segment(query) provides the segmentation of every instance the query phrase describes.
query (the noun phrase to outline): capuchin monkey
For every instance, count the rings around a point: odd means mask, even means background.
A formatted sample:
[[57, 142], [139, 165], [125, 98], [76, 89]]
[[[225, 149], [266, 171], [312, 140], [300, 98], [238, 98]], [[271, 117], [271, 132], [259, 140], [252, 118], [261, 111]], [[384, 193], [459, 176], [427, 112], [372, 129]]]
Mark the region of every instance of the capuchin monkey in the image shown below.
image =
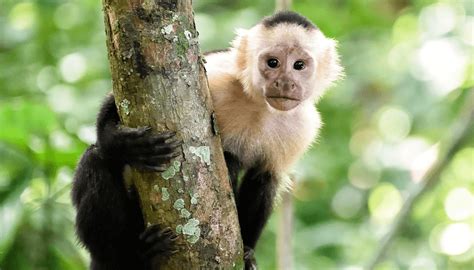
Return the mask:
[[[279, 186], [285, 186], [286, 174], [313, 142], [322, 123], [314, 105], [328, 87], [341, 76], [342, 72], [334, 40], [326, 38], [320, 30], [306, 18], [293, 12], [281, 12], [264, 19], [251, 29], [239, 32], [230, 49], [207, 54], [205, 67], [207, 71], [210, 89], [236, 202], [243, 241], [245, 248], [245, 269], [257, 269], [253, 253], [257, 241], [272, 210], [273, 202]], [[90, 252], [92, 269], [149, 269], [152, 260], [165, 258], [175, 251], [174, 242], [177, 237], [171, 229], [156, 225], [146, 228], [142, 216], [137, 199], [125, 189], [123, 172], [126, 164], [143, 170], [164, 171], [169, 165], [170, 160], [181, 154], [181, 143], [172, 132], [155, 133], [148, 128], [129, 128], [121, 125], [114, 98], [110, 94], [103, 104], [97, 119], [97, 143], [89, 147], [83, 155], [76, 170], [72, 195], [73, 202], [77, 210], [76, 224], [78, 237]], [[237, 179], [240, 171], [245, 171], [238, 188]]]

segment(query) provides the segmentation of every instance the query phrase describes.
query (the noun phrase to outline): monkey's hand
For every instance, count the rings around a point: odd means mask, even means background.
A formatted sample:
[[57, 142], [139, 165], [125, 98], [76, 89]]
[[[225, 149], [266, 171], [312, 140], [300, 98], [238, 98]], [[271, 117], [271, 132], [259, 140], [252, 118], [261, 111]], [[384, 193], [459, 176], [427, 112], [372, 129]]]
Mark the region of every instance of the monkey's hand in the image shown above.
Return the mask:
[[257, 270], [257, 265], [256, 260], [254, 256], [254, 251], [252, 248], [245, 246], [244, 249], [244, 254], [245, 270]]
[[171, 228], [166, 228], [162, 229], [157, 225], [153, 225], [145, 229], [146, 230], [139, 236], [140, 244], [141, 242], [140, 257], [147, 263], [151, 263], [155, 260], [159, 260], [167, 257], [172, 254], [176, 253], [178, 251], [175, 246], [175, 242], [178, 237]]
[[177, 139], [175, 133], [170, 131], [159, 133], [153, 133], [150, 127], [131, 128], [122, 126], [116, 126], [104, 132], [104, 136], [100, 136], [98, 141], [101, 151], [106, 158], [128, 164], [142, 170], [165, 171], [167, 167], [167, 163], [173, 158], [179, 156], [181, 152], [180, 147], [182, 142]]

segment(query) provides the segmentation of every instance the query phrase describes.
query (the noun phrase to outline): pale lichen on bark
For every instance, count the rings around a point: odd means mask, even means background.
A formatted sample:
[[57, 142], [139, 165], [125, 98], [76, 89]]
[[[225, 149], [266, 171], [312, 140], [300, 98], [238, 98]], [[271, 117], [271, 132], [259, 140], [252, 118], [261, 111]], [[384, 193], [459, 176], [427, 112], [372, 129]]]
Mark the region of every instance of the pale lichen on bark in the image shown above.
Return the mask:
[[161, 265], [162, 269], [198, 268], [203, 269], [229, 269], [242, 264], [242, 246], [236, 211], [226, 169], [219, 137], [215, 135], [211, 124], [212, 106], [206, 78], [200, 55], [190, 0], [179, 1], [175, 0], [143, 0], [121, 1], [103, 0], [110, 65], [112, 74], [115, 100], [123, 123], [129, 127], [152, 126], [156, 131], [173, 130], [183, 142], [182, 155], [172, 161], [167, 170], [161, 174], [132, 171], [133, 182], [139, 192], [143, 212], [147, 224], [158, 224], [171, 227], [181, 236], [179, 242], [179, 252]]

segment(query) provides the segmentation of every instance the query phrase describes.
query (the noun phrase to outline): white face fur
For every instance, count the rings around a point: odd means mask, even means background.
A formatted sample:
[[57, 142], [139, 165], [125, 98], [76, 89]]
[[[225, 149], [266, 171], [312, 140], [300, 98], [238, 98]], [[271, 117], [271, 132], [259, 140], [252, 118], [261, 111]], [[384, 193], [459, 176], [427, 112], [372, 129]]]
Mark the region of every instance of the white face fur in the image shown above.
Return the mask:
[[234, 42], [234, 47], [237, 51], [237, 67], [240, 71], [240, 79], [244, 87], [244, 91], [256, 100], [264, 101], [269, 107], [281, 111], [288, 111], [307, 101], [315, 102], [331, 84], [342, 75], [342, 68], [339, 63], [339, 57], [336, 51], [336, 42], [324, 36], [319, 29], [307, 29], [299, 25], [284, 23], [274, 27], [267, 27], [263, 24], [259, 24], [247, 31], [239, 33], [238, 37]]

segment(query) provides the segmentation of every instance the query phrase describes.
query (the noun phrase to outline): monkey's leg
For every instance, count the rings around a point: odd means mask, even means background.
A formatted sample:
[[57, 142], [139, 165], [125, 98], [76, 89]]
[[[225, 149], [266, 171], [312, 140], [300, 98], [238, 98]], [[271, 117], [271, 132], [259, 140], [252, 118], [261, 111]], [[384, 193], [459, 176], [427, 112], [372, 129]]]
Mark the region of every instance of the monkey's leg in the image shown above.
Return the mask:
[[256, 267], [255, 259], [253, 257], [253, 251], [264, 227], [271, 213], [276, 192], [277, 182], [276, 177], [267, 171], [262, 171], [259, 167], [248, 170], [244, 177], [238, 194], [237, 205], [242, 237], [245, 248], [245, 253], [244, 257], [245, 261], [245, 269], [255, 269]]

